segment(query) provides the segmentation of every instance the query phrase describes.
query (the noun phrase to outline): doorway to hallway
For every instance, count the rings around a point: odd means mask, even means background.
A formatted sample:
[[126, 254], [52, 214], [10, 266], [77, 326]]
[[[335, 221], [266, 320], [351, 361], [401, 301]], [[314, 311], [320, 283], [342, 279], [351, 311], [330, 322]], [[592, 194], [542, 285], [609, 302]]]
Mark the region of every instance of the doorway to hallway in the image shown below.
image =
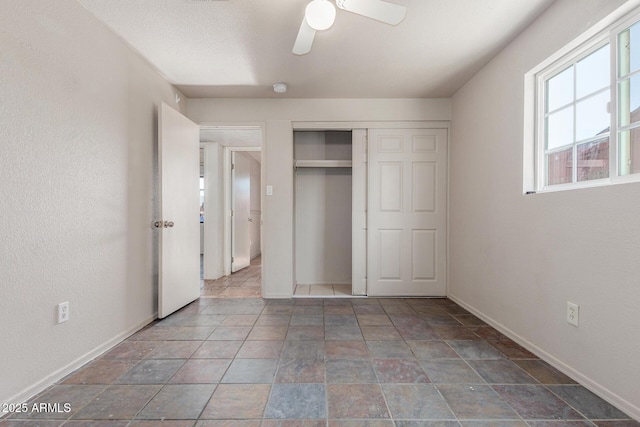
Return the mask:
[[261, 150], [263, 131], [261, 126], [253, 125], [241, 126], [201, 125], [200, 140], [202, 149], [201, 174], [204, 186], [202, 239], [201, 298], [253, 298], [262, 296], [261, 221], [261, 183], [262, 179]]
[[228, 276], [224, 276], [216, 280], [204, 280], [201, 290], [201, 298], [261, 298], [262, 294], [262, 257], [259, 256], [252, 259], [249, 266]]

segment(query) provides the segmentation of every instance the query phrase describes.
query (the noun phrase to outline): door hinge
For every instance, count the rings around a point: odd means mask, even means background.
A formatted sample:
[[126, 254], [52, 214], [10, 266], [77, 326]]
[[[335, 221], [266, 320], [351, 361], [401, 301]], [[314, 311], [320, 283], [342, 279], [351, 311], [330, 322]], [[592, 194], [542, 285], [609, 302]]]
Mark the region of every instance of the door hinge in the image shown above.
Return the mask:
[[231, 259], [232, 263], [234, 262], [234, 258], [233, 255]]
[[234, 170], [235, 169], [235, 165], [233, 162], [231, 165], [231, 169]]
[[233, 218], [234, 214], [234, 210], [231, 210], [231, 215]]

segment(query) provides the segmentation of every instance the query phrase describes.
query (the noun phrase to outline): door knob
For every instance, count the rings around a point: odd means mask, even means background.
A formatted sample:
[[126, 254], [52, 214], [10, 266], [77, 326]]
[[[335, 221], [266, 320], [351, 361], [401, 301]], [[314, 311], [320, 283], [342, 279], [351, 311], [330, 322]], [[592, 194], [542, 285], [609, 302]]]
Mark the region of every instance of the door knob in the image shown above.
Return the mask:
[[155, 221], [153, 224], [154, 227], [157, 228], [161, 228], [163, 225], [161, 221]]
[[174, 222], [172, 221], [165, 221], [164, 223], [164, 227], [166, 228], [170, 228], [174, 226]]

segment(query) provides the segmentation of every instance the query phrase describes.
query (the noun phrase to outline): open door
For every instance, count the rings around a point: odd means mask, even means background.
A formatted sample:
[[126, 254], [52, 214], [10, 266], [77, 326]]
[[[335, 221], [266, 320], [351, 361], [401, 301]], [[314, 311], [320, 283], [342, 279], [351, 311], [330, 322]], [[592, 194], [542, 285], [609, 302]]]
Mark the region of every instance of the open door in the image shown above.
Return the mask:
[[200, 297], [199, 252], [200, 247], [199, 218], [199, 126], [163, 102], [159, 112], [159, 147], [158, 151], [160, 192], [160, 220], [155, 224], [159, 229], [159, 264], [158, 317], [163, 318]]
[[249, 160], [244, 153], [234, 151], [232, 154], [232, 217], [232, 272], [238, 271], [250, 265], [250, 255], [251, 247], [250, 243], [251, 235], [250, 223], [251, 219], [250, 214], [250, 164]]

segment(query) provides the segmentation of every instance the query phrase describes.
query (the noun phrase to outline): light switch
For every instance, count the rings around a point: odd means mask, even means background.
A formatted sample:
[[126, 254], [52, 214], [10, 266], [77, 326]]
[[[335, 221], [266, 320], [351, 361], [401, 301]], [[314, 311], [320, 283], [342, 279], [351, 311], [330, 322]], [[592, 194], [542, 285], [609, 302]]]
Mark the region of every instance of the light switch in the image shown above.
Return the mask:
[[266, 195], [268, 196], [272, 196], [273, 194], [273, 186], [269, 185], [267, 185], [266, 188]]

